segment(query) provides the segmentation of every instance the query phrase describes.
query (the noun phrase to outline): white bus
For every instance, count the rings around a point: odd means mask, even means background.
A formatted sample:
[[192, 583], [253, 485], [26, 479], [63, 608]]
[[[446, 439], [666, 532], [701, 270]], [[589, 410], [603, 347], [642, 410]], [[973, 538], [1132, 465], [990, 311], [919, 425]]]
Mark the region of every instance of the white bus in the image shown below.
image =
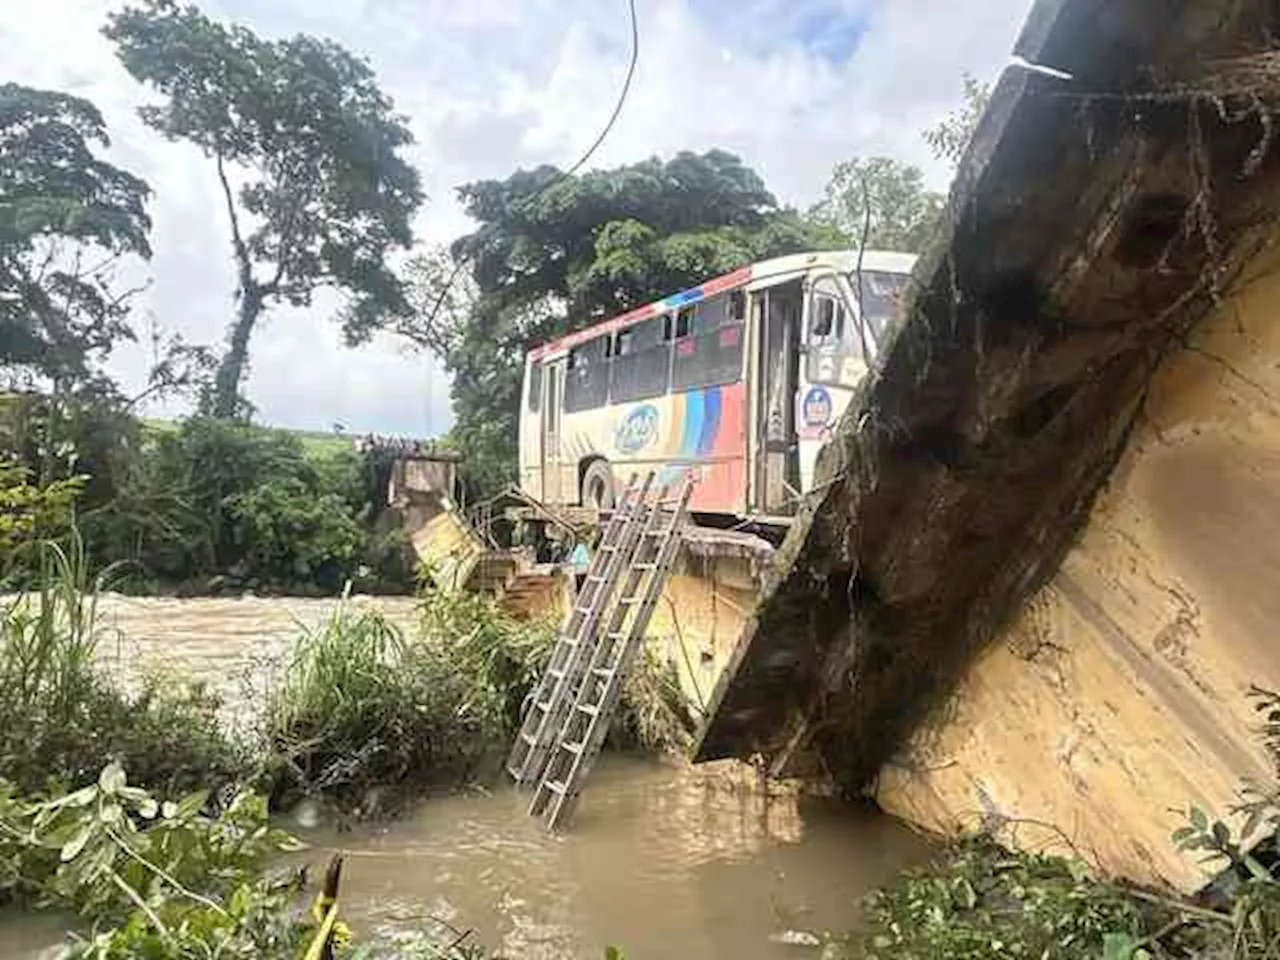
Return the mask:
[[838, 251], [792, 255], [756, 263], [533, 349], [526, 357], [519, 431], [520, 489], [545, 504], [608, 509], [631, 473], [659, 468], [659, 480], [669, 482], [691, 467], [698, 472], [690, 509], [696, 512], [780, 522], [793, 513], [801, 495], [812, 487], [817, 456], [867, 371], [909, 279], [916, 258], [908, 254], [866, 251]]

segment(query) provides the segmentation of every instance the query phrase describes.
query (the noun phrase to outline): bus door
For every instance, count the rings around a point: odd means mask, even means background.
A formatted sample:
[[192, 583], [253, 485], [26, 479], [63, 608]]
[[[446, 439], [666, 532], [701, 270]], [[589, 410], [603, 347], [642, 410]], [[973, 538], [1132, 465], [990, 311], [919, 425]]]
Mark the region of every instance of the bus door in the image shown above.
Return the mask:
[[562, 358], [545, 364], [542, 379], [541, 453], [542, 461], [542, 501], [548, 504], [564, 504], [567, 496], [576, 494], [576, 490], [569, 490], [565, 488], [561, 438], [566, 359]]
[[797, 281], [758, 291], [754, 296], [756, 317], [759, 324], [756, 399], [757, 421], [755, 427], [754, 508], [762, 513], [782, 515], [790, 512], [799, 494], [798, 450], [796, 444], [795, 404], [798, 370], [798, 352], [802, 299], [801, 284]]
[[866, 375], [876, 346], [873, 340], [862, 341], [863, 332], [850, 299], [851, 287], [833, 270], [810, 275], [805, 284], [803, 358], [797, 407], [797, 428], [801, 485], [806, 492], [813, 488], [817, 455], [828, 442], [855, 389]]

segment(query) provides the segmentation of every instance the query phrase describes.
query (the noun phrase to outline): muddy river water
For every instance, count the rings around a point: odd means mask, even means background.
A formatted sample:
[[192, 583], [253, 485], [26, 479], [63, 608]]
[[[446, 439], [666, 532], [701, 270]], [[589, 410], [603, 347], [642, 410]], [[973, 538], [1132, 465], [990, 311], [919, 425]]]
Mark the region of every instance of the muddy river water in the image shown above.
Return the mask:
[[[359, 934], [379, 938], [445, 921], [507, 957], [599, 960], [606, 944], [621, 946], [629, 960], [673, 957], [766, 960], [806, 955], [785, 942], [787, 931], [848, 928], [857, 922], [857, 902], [867, 890], [928, 855], [928, 844], [882, 814], [778, 789], [766, 795], [750, 770], [730, 763], [691, 768], [606, 756], [593, 773], [570, 830], [559, 836], [546, 835], [525, 813], [522, 798], [506, 788], [431, 799], [397, 822], [340, 833], [324, 826], [306, 830], [284, 822], [312, 846], [307, 858], [321, 865], [335, 849], [347, 854], [342, 887], [346, 917]], [[279, 656], [298, 629], [315, 624], [333, 608], [331, 602], [288, 600], [140, 600], [111, 597], [103, 602], [103, 623], [117, 633], [109, 656], [130, 672], [154, 662], [195, 673], [236, 701], [250, 691], [263, 664]], [[0, 958], [37, 956], [61, 935], [58, 918], [0, 913]], [[398, 621], [412, 622], [412, 603], [400, 599], [371, 601]]]

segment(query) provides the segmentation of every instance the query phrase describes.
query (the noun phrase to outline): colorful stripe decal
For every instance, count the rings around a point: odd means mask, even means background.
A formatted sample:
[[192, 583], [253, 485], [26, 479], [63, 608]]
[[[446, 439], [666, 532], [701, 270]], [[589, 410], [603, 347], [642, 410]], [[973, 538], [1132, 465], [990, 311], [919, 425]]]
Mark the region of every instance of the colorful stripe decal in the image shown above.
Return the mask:
[[571, 348], [604, 333], [613, 332], [634, 322], [683, 306], [697, 302], [725, 291], [748, 283], [752, 278], [752, 267], [744, 267], [730, 273], [711, 279], [700, 285], [677, 293], [546, 344], [536, 347], [530, 351], [530, 358], [535, 361], [547, 354]]

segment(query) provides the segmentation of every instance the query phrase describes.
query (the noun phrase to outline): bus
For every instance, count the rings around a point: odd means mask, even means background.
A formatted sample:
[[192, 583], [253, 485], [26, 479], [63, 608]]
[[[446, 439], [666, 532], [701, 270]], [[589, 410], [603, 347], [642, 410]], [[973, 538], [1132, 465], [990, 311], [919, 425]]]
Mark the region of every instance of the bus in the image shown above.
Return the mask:
[[657, 470], [659, 482], [672, 482], [689, 468], [697, 472], [690, 511], [784, 525], [813, 485], [817, 457], [871, 365], [910, 278], [916, 257], [903, 253], [833, 251], [791, 255], [756, 263], [532, 349], [526, 354], [519, 421], [519, 485], [523, 493], [546, 505], [608, 510], [632, 473]]

